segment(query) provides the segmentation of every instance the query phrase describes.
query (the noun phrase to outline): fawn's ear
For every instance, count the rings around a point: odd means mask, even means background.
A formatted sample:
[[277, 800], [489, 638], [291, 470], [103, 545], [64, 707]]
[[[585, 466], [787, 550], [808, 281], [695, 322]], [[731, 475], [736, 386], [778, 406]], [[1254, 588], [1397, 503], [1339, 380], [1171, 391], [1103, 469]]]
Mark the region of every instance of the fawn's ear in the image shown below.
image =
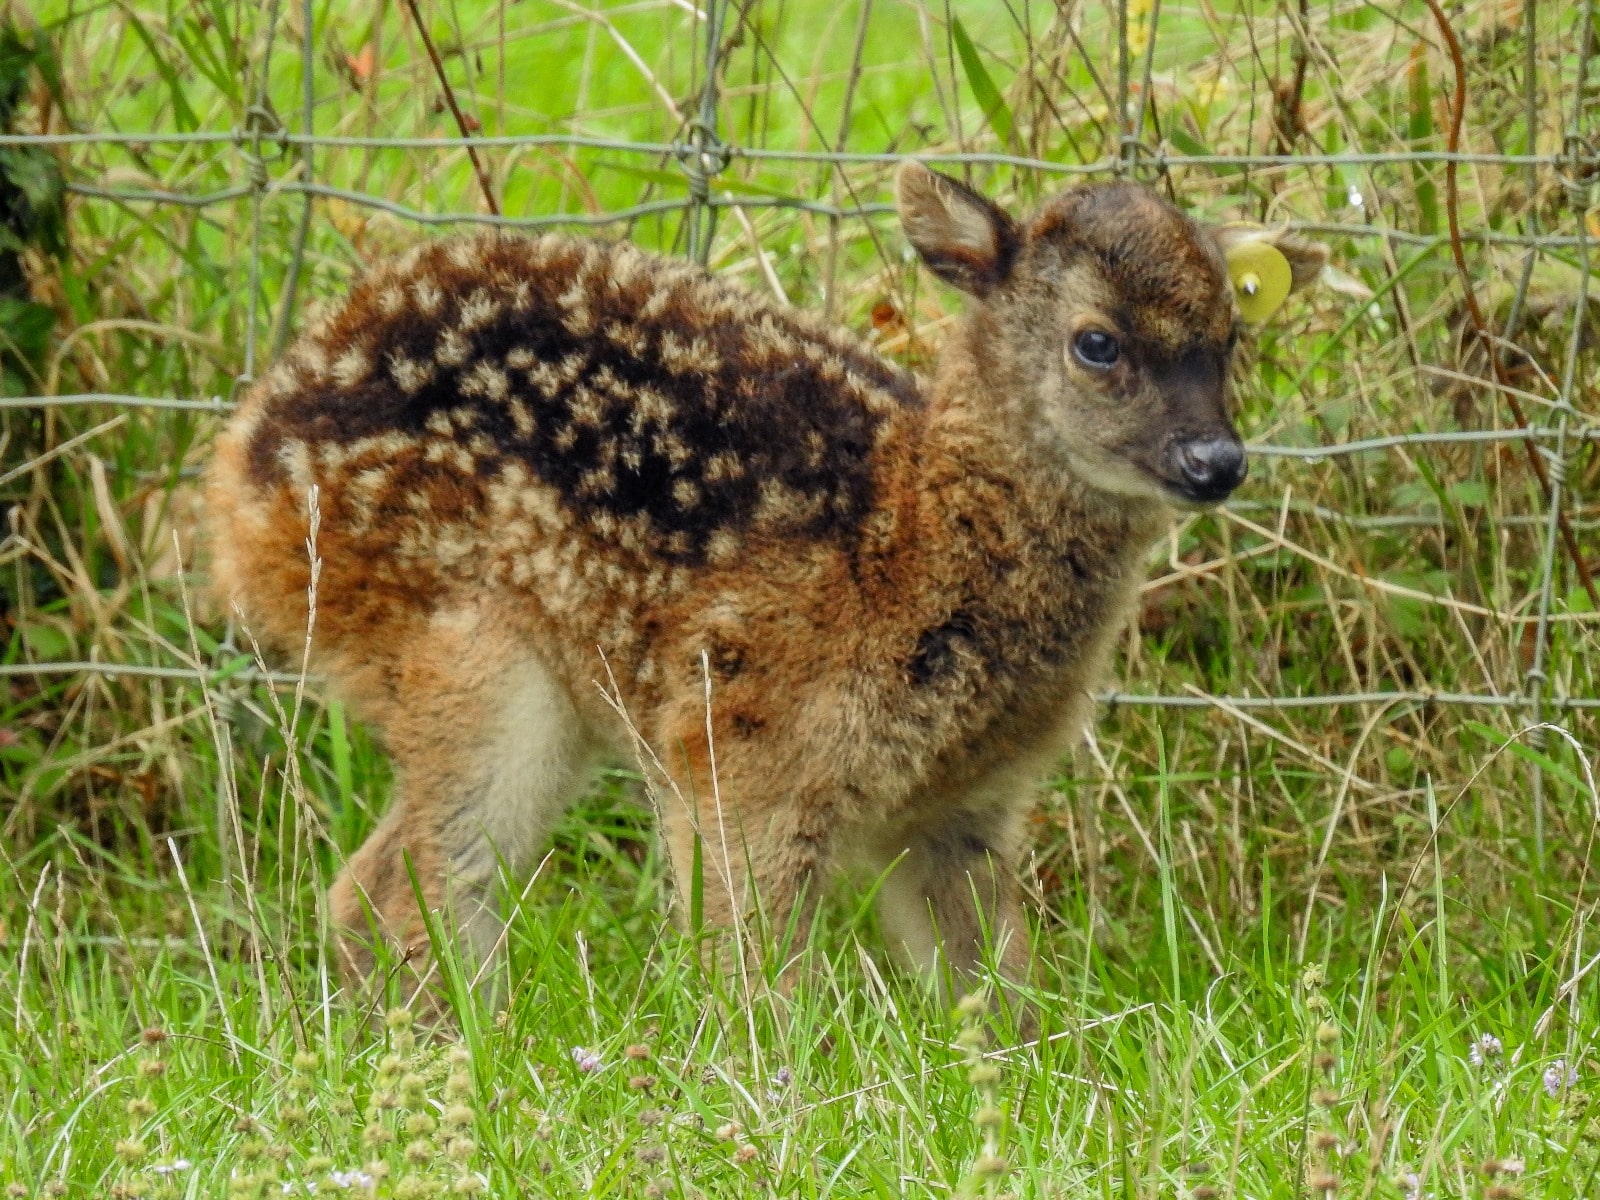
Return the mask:
[[1249, 322], [1258, 323], [1269, 319], [1288, 295], [1309, 285], [1321, 277], [1329, 257], [1328, 246], [1301, 238], [1286, 231], [1247, 224], [1229, 224], [1212, 228], [1211, 233], [1226, 261], [1241, 313]]
[[901, 165], [896, 177], [896, 202], [901, 224], [910, 242], [931, 270], [952, 285], [975, 296], [984, 297], [1007, 278], [1021, 242], [1013, 220], [991, 201], [958, 181], [910, 160]]

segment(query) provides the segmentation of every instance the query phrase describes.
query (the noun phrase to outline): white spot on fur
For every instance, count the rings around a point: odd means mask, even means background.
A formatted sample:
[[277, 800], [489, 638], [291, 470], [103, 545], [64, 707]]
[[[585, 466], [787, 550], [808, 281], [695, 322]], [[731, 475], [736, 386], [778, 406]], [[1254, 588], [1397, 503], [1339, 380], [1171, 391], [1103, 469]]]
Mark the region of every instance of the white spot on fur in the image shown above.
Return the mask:
[[416, 281], [412, 286], [412, 291], [419, 309], [422, 313], [431, 315], [437, 311], [443, 300], [443, 293], [430, 279], [424, 278]]
[[481, 395], [495, 401], [503, 401], [510, 392], [510, 380], [503, 370], [487, 361], [481, 361], [462, 378], [461, 391], [468, 395]]
[[389, 363], [390, 376], [405, 394], [414, 394], [430, 381], [434, 373], [434, 366], [430, 363], [418, 363], [398, 353], [390, 354]]
[[470, 351], [470, 344], [455, 329], [447, 329], [441, 334], [435, 350], [435, 358], [441, 364], [447, 366], [459, 366], [465, 361]]
[[333, 362], [332, 371], [335, 379], [341, 387], [349, 388], [365, 379], [370, 370], [371, 364], [367, 354], [358, 347], [350, 347]]
[[501, 307], [499, 302], [493, 299], [486, 291], [479, 289], [462, 305], [460, 312], [460, 329], [469, 333], [488, 325], [499, 313]]

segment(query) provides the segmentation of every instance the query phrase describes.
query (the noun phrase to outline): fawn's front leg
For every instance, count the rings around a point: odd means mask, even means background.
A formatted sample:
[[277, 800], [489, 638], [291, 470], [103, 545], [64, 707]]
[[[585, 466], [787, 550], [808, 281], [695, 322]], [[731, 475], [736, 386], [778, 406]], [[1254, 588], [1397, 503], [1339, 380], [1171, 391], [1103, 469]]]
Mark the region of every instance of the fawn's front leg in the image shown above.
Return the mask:
[[878, 894], [878, 911], [888, 940], [920, 970], [940, 977], [947, 969], [958, 992], [978, 978], [986, 955], [992, 951], [1002, 977], [1014, 983], [1029, 982], [1033, 950], [1015, 876], [1022, 844], [1021, 811], [978, 803], [971, 807], [959, 805], [919, 817], [880, 841], [876, 856], [880, 870], [888, 869]]
[[751, 737], [728, 736], [715, 742], [714, 770], [703, 723], [666, 740], [676, 757], [662, 756], [672, 778], [660, 789], [661, 825], [672, 863], [683, 920], [692, 921], [691, 897], [701, 895], [703, 926], [730, 934], [737, 949], [731, 960], [771, 970], [781, 991], [789, 991], [796, 983], [820, 892], [832, 867], [844, 791], [826, 778], [797, 784], [796, 773], [782, 765], [793, 761], [770, 734]]

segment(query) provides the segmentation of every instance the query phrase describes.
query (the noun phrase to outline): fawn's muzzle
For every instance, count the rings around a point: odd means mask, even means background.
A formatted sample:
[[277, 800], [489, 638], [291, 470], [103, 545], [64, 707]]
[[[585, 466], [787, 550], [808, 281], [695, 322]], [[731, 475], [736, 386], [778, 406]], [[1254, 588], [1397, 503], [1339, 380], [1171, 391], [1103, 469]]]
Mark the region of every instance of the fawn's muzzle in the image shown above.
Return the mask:
[[1226, 499], [1244, 479], [1248, 470], [1244, 448], [1237, 436], [1212, 434], [1176, 442], [1171, 452], [1180, 480], [1178, 487], [1186, 498], [1198, 504], [1214, 504]]

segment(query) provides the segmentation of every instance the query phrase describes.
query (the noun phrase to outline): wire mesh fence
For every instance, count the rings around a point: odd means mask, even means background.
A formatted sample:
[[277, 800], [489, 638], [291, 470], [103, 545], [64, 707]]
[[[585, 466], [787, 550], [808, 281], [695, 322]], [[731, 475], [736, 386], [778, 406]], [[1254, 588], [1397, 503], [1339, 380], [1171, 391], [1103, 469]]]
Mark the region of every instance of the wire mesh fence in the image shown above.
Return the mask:
[[[32, 394], [0, 397], [0, 415], [33, 422], [30, 452], [0, 474], [0, 487], [41, 487], [49, 472], [119, 432], [111, 420], [81, 431], [55, 422], [76, 409], [186, 421], [186, 443], [226, 410], [290, 335], [312, 290], [335, 291], [353, 261], [379, 251], [376, 220], [391, 243], [435, 226], [563, 227], [629, 237], [746, 273], [783, 293], [780, 267], [799, 275], [829, 314], [852, 318], [840, 281], [848, 271], [898, 298], [879, 343], [915, 359], [926, 340], [917, 326], [916, 269], [901, 257], [884, 188], [890, 167], [909, 153], [948, 170], [1002, 179], [1024, 200], [1052, 181], [1120, 175], [1141, 179], [1212, 211], [1233, 206], [1330, 241], [1338, 264], [1358, 255], [1371, 268], [1348, 284], [1318, 336], [1276, 367], [1283, 392], [1299, 393], [1332, 367], [1359, 323], [1385, 321], [1419, 395], [1468, 392], [1447, 422], [1437, 406], [1369, 436], [1340, 436], [1334, 420], [1263, 421], [1251, 453], [1269, 469], [1217, 522], [1252, 545], [1196, 565], [1177, 557], [1151, 586], [1210, 576], [1240, 554], [1297, 558], [1375, 603], [1413, 604], [1514, 646], [1512, 670], [1483, 671], [1484, 686], [1453, 686], [1420, 663], [1402, 687], [1110, 690], [1106, 704], [1231, 712], [1448, 706], [1504, 712], [1532, 724], [1600, 708], [1583, 671], [1558, 669], [1556, 658], [1585, 652], [1595, 615], [1583, 544], [1600, 519], [1587, 503], [1587, 471], [1600, 430], [1589, 355], [1594, 191], [1600, 152], [1592, 134], [1594, 5], [1499, 4], [1471, 30], [1463, 12], [1424, 0], [1375, 18], [1362, 4], [1188, 5], [1142, 0], [1032, 12], [1025, 6], [845, 5], [823, 30], [783, 28], [760, 0], [617, 4], [485, 5], [479, 19], [499, 35], [474, 43], [453, 8], [380, 7], [363, 50], [347, 52], [340, 5], [273, 0], [260, 11], [201, 5], [198, 27], [176, 13], [125, 17], [157, 62], [181, 45], [201, 68], [203, 33], [230, 20], [229, 51], [211, 55], [235, 99], [202, 113], [169, 69], [153, 122], [132, 130], [86, 121], [0, 135], [0, 146], [46, 149], [64, 163], [76, 221], [118, 226], [128, 245], [169, 224], [173, 251], [219, 267], [234, 287], [225, 310], [200, 317], [232, 339], [232, 385], [204, 395], [68, 389], [49, 371]], [[1367, 572], [1288, 535], [1290, 516], [1366, 537], [1445, 528], [1493, 509], [1488, 537], [1523, 538], [1533, 548], [1520, 583], [1463, 595], [1446, 581]], [[657, 130], [651, 137], [540, 130], [507, 110], [507, 46], [582, 30], [585, 89], [609, 72], [628, 73], [642, 102], [586, 124]], [[1481, 479], [1507, 484], [1505, 500], [1341, 508], [1301, 499], [1297, 471], [1394, 455], [1423, 465], [1434, 452], [1472, 454]], [[176, 645], [165, 661], [118, 661], [45, 653], [17, 641], [0, 676], [295, 682], [236, 653], [201, 664]], [[862, 50], [885, 22], [927, 50], [930, 128], [866, 128], [854, 108], [880, 77]], [[1341, 69], [1340, 30], [1367, 38], [1374, 19], [1418, 48], [1384, 65], [1413, 100], [1404, 130], [1358, 120]], [[805, 97], [786, 71], [811, 38], [854, 46], [849, 69], [812, 85], [834, 97], [827, 106]], [[383, 85], [438, 97], [432, 135], [377, 131]], [[1471, 79], [1493, 81], [1504, 68], [1502, 126], [1485, 131], [1470, 122]], [[1402, 294], [1413, 270], [1441, 265], [1436, 294], [1453, 298], [1416, 320]], [[1532, 335], [1528, 321], [1544, 264], [1562, 264], [1571, 285]], [[1000, 29], [1025, 65], [975, 44], [970, 26]], [[772, 243], [794, 228], [807, 239], [788, 262]], [[1223, 153], [1221, 125], [1238, 117], [1245, 144]], [[122, 468], [181, 474], [195, 465], [122, 461]], [[1317, 131], [1304, 112], [1320, 87], [1329, 115]], [[1429, 62], [1450, 84], [1415, 99]], [[385, 57], [409, 64], [396, 82], [379, 83]], [[87, 17], [63, 15], [54, 32], [69, 39]], [[1505, 283], [1502, 299], [1478, 298], [1491, 274]], [[1520, 198], [1497, 212], [1488, 181]], [[791, 100], [788, 119], [771, 117], [774, 95]], [[1050, 113], [1075, 104], [1083, 115], [1051, 124]], [[754, 227], [764, 214], [805, 225]], [[14, 524], [10, 556], [27, 553]], [[1452, 328], [1428, 341], [1428, 322]], [[867, 109], [893, 110], [877, 93]]]

